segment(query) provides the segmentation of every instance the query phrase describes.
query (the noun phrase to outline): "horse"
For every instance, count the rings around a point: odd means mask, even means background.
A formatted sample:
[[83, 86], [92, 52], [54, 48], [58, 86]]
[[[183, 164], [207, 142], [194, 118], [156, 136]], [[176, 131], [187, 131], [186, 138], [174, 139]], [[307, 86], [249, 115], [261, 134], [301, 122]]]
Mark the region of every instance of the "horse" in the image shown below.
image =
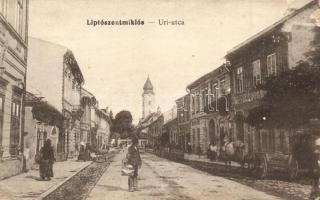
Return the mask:
[[241, 166], [244, 167], [245, 150], [245, 146], [243, 142], [238, 140], [236, 141], [231, 141], [225, 142], [220, 151], [220, 157], [223, 161], [224, 160], [226, 166], [231, 166], [231, 161], [235, 161], [240, 162]]

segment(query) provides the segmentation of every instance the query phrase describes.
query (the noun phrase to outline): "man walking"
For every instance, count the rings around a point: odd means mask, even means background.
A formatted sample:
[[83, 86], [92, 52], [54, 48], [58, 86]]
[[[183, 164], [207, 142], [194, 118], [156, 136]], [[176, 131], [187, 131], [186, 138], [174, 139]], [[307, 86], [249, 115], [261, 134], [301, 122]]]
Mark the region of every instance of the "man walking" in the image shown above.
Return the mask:
[[138, 189], [138, 179], [137, 181], [138, 173], [138, 168], [141, 168], [141, 165], [142, 163], [138, 147], [138, 138], [136, 135], [132, 135], [134, 136], [131, 136], [131, 140], [129, 143], [128, 152], [126, 158], [127, 156], [127, 164], [132, 165], [134, 170], [134, 174], [128, 177], [128, 181], [129, 191], [132, 192], [137, 191]]

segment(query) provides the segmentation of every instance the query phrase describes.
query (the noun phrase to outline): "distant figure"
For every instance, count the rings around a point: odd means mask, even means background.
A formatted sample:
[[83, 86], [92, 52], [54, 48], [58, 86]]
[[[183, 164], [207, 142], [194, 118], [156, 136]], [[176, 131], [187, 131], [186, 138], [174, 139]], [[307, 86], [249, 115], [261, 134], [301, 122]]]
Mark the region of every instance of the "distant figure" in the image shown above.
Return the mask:
[[320, 155], [320, 138], [317, 138], [314, 143], [313, 147], [312, 158], [310, 159], [311, 161], [309, 168], [310, 168], [310, 175], [312, 180], [310, 198], [312, 200], [318, 199], [320, 196], [319, 177], [320, 179], [320, 159], [319, 161]]
[[91, 147], [89, 143], [86, 143], [85, 151], [84, 156], [84, 161], [86, 161], [91, 160], [91, 156], [90, 158], [91, 152]]
[[85, 161], [85, 156], [86, 158], [85, 153], [86, 155], [85, 149], [85, 145], [82, 141], [80, 144], [80, 148], [79, 152], [78, 159], [79, 160]]
[[213, 142], [211, 142], [209, 146], [209, 150], [208, 148], [209, 154], [209, 159], [213, 161], [216, 161], [217, 157], [218, 149], [217, 145]]
[[49, 139], [47, 139], [43, 147], [41, 148], [40, 153], [41, 157], [39, 169], [40, 172], [40, 176], [44, 181], [45, 179], [50, 180], [52, 176], [53, 178], [53, 164], [55, 159], [53, 149], [51, 145], [51, 140]]
[[190, 153], [192, 152], [192, 146], [190, 140], [187, 145], [187, 152]]
[[138, 179], [137, 181], [138, 173], [138, 168], [140, 168], [142, 164], [142, 163], [138, 147], [138, 140], [137, 136], [133, 136], [132, 135], [131, 140], [128, 145], [128, 151], [126, 156], [127, 160], [127, 164], [132, 165], [134, 170], [134, 172], [132, 176], [128, 176], [128, 182], [129, 192], [133, 192], [137, 190], [138, 190]]

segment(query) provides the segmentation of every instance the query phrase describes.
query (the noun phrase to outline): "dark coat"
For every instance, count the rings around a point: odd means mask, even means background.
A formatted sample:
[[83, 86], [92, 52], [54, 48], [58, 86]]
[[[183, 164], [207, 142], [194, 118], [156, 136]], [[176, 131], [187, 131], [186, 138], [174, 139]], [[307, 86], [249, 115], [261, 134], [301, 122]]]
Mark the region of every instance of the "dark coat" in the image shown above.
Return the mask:
[[142, 163], [138, 147], [136, 147], [133, 145], [128, 148], [127, 158], [128, 162], [127, 163], [131, 165], [136, 168], [136, 167], [141, 166]]
[[44, 160], [48, 160], [53, 161], [54, 159], [54, 151], [52, 147], [50, 146], [44, 146], [46, 147], [42, 147], [40, 151], [42, 155], [42, 159]]

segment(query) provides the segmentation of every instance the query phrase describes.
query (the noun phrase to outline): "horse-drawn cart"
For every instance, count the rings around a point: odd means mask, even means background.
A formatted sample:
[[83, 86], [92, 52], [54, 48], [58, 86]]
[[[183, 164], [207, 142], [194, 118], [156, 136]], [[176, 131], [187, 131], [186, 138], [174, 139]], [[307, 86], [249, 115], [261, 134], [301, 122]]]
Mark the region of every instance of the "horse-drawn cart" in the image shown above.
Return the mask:
[[249, 160], [248, 165], [249, 167], [251, 162], [252, 165], [252, 169], [256, 176], [260, 178], [265, 178], [271, 174], [275, 172], [280, 172], [285, 175], [286, 175], [288, 179], [295, 179], [299, 173], [307, 172], [310, 168], [312, 160], [312, 149], [314, 137], [310, 134], [303, 133], [299, 133], [290, 136], [290, 152], [286, 153], [280, 151], [268, 152], [254, 152]]
[[263, 153], [259, 152], [261, 153], [256, 153], [254, 154], [253, 163], [253, 171], [257, 177], [261, 178], [265, 178], [271, 174], [272, 172], [279, 171], [286, 174], [289, 179], [293, 179], [297, 177], [299, 171], [299, 167], [298, 162], [294, 157], [292, 154], [286, 155], [281, 152], [267, 153]]

